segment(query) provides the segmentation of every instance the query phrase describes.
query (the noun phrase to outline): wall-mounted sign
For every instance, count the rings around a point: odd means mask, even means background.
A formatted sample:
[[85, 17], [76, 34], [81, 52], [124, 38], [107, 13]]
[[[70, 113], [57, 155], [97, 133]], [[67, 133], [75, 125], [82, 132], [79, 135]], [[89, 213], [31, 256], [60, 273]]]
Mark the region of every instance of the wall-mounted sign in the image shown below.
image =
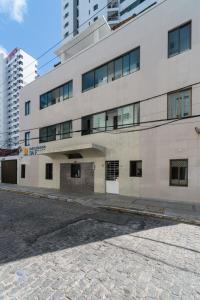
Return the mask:
[[35, 156], [39, 154], [41, 152], [45, 150], [46, 150], [46, 145], [41, 146], [43, 145], [40, 146], [32, 147], [27, 148], [29, 147], [24, 147], [22, 150], [24, 156]]

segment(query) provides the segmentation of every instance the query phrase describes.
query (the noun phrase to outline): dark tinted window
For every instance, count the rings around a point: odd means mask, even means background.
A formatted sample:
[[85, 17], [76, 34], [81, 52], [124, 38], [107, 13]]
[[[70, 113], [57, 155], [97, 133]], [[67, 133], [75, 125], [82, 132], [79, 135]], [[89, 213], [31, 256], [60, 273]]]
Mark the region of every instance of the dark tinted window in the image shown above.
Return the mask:
[[71, 178], [80, 178], [81, 176], [81, 165], [79, 164], [71, 164]]
[[185, 51], [189, 49], [191, 49], [191, 22], [188, 23], [183, 25], [175, 29], [170, 31], [168, 34], [168, 56], [170, 57]]
[[130, 161], [130, 177], [142, 177], [142, 161]]
[[47, 163], [46, 166], [46, 179], [48, 180], [52, 180], [53, 178], [53, 164], [51, 163]]

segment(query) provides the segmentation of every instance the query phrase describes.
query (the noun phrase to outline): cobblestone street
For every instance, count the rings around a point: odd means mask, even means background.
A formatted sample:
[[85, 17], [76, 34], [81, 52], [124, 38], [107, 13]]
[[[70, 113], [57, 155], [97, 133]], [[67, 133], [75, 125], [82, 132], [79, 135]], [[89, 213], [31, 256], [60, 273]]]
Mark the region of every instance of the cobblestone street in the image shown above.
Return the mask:
[[0, 299], [45, 299], [60, 300], [64, 299], [79, 300], [112, 299], [116, 300], [129, 299], [183, 299], [187, 300], [194, 299], [200, 299], [200, 227], [158, 219], [109, 212], [93, 208], [89, 208], [75, 203], [41, 198], [39, 199], [24, 195], [0, 191]]

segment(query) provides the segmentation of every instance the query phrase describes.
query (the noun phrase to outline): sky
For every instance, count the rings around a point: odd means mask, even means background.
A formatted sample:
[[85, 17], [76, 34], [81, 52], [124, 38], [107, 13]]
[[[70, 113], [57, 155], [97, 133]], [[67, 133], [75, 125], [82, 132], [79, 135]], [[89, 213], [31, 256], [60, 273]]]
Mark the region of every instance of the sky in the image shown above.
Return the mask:
[[[0, 48], [5, 49], [8, 53], [16, 47], [22, 48], [22, 49], [35, 58], [37, 58], [52, 46], [61, 40], [61, 0], [0, 0]], [[46, 66], [41, 68], [44, 64], [55, 56], [53, 52], [56, 48], [50, 51], [50, 53], [39, 60], [39, 73], [42, 74], [48, 71], [57, 60], [54, 61]]]

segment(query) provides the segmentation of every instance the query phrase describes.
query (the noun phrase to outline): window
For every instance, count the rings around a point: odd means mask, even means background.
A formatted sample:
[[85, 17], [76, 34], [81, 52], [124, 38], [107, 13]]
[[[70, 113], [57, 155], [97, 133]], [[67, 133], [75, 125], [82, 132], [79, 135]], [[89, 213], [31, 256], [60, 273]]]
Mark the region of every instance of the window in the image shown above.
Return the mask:
[[189, 49], [191, 49], [191, 22], [188, 23], [183, 25], [177, 28], [170, 31], [169, 30], [168, 37], [168, 57], [171, 57], [175, 55], [179, 54]]
[[72, 123], [71, 121], [67, 121], [67, 122], [62, 123], [46, 127], [42, 128], [40, 128], [39, 133], [39, 141], [40, 143], [44, 143], [57, 140], [70, 138], [72, 135]]
[[170, 185], [173, 186], [188, 186], [188, 160], [186, 159], [181, 159], [179, 160], [170, 160]]
[[107, 83], [107, 65], [101, 67], [97, 69], [96, 68], [95, 75], [95, 87], [100, 86], [106, 83]]
[[95, 4], [93, 8], [94, 11], [98, 9], [98, 4]]
[[71, 178], [81, 178], [81, 165], [79, 164], [71, 164]]
[[169, 94], [168, 97], [168, 119], [178, 118], [182, 118], [187, 117], [192, 115], [192, 90], [190, 89], [186, 90], [185, 90]]
[[83, 87], [82, 87], [84, 92], [85, 91], [86, 91], [90, 89], [94, 88], [94, 71], [91, 71], [89, 72], [84, 75], [83, 76], [83, 84], [82, 82]]
[[108, 131], [122, 128], [126, 128], [131, 126], [138, 125], [140, 122], [140, 103], [136, 103], [134, 104], [128, 105], [123, 107], [117, 108], [104, 112], [88, 116], [82, 118], [82, 135], [85, 135], [93, 133], [101, 132], [106, 130]]
[[30, 113], [30, 101], [26, 101], [25, 104], [25, 116], [29, 115]]
[[24, 179], [25, 179], [25, 170], [26, 166], [27, 165], [23, 164], [21, 166], [21, 178]]
[[106, 181], [116, 181], [119, 177], [119, 161], [106, 161]]
[[120, 78], [134, 72], [139, 70], [140, 68], [140, 47], [137, 48], [107, 63], [102, 66], [88, 72], [82, 75], [82, 91], [84, 92], [112, 81]]
[[142, 162], [141, 160], [139, 161], [130, 161], [130, 177], [142, 177]]
[[53, 164], [51, 163], [47, 163], [46, 166], [46, 179], [48, 180], [52, 180], [53, 178]]
[[25, 146], [30, 146], [30, 132], [26, 132], [25, 135]]
[[61, 101], [61, 99], [64, 100], [71, 98], [73, 95], [73, 81], [70, 81], [65, 84], [50, 91], [40, 96], [40, 109], [43, 109], [47, 107], [55, 104]]

